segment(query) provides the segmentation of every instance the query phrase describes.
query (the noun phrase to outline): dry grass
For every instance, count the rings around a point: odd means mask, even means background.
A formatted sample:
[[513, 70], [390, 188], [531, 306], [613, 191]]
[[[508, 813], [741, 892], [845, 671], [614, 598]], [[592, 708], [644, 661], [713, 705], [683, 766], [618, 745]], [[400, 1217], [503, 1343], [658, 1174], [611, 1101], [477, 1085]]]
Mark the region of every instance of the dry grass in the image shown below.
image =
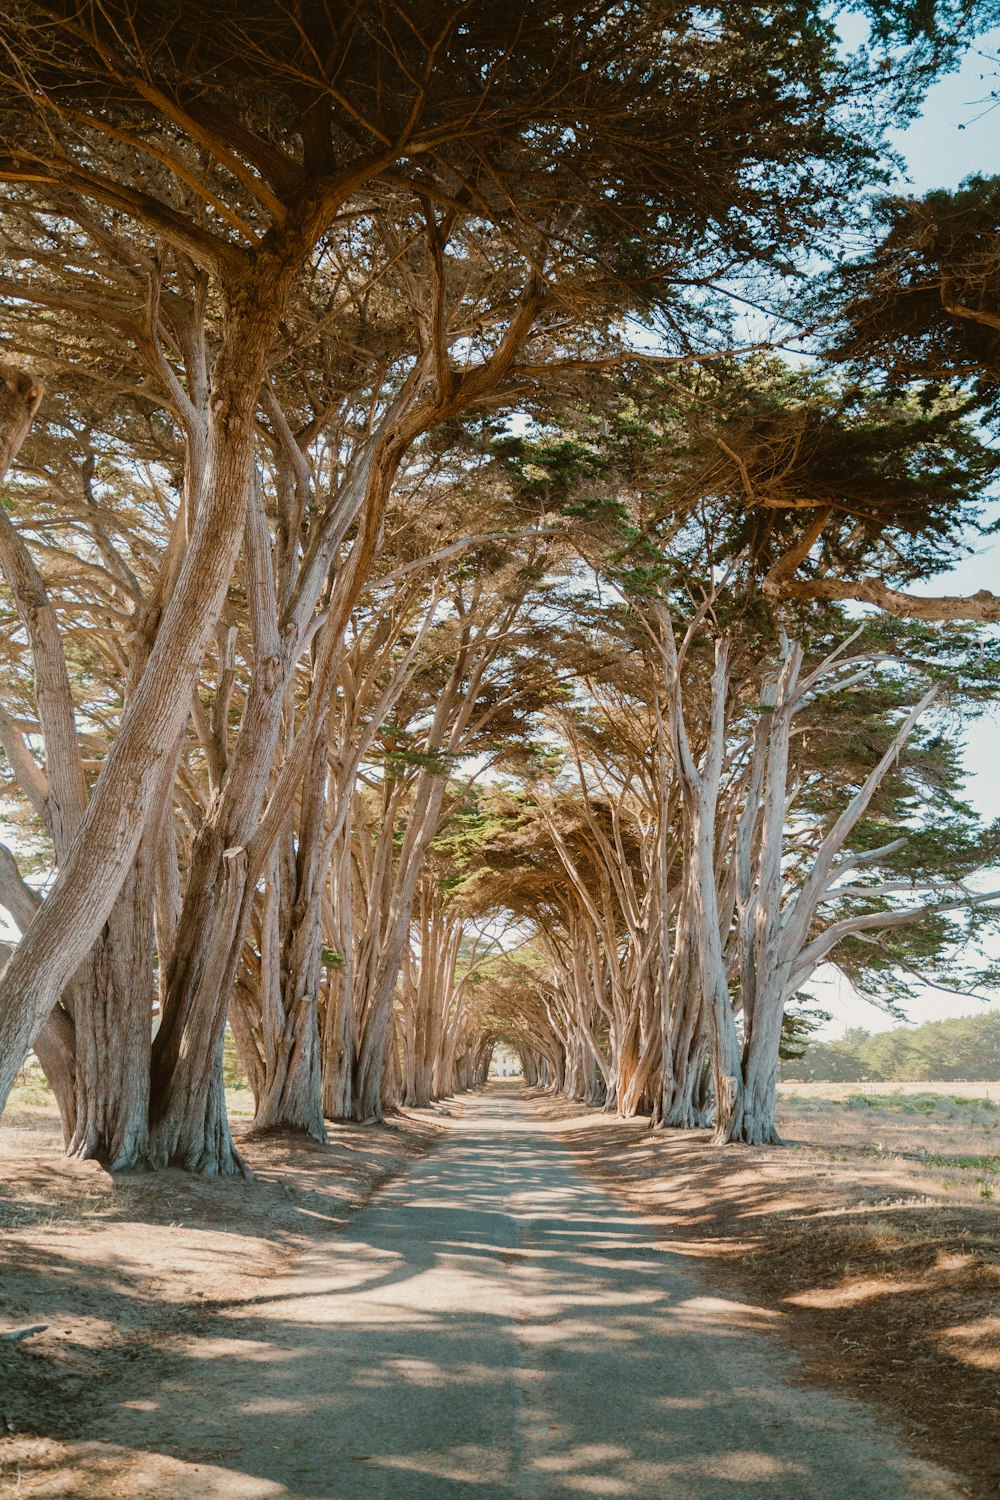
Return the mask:
[[858, 1094], [877, 1097], [894, 1096], [910, 1097], [915, 1095], [936, 1096], [960, 1100], [974, 1099], [985, 1100], [1000, 1106], [1000, 1082], [937, 1081], [872, 1081], [844, 1083], [840, 1082], [802, 1082], [790, 1080], [778, 1084], [779, 1100], [797, 1099], [809, 1102], [817, 1100], [841, 1101]]
[[1000, 1104], [985, 1091], [991, 1089], [1000, 1098], [1000, 1085], [965, 1085], [948, 1090], [921, 1085], [893, 1085], [874, 1090], [872, 1085], [850, 1085], [839, 1097], [820, 1091], [844, 1085], [799, 1086], [793, 1091], [784, 1089], [779, 1102], [779, 1129], [794, 1143], [809, 1146], [829, 1160], [860, 1163], [869, 1158], [894, 1158], [893, 1172], [905, 1172], [914, 1184], [922, 1184], [931, 1195], [947, 1194], [950, 1203], [957, 1204], [994, 1199], [1000, 1192]]

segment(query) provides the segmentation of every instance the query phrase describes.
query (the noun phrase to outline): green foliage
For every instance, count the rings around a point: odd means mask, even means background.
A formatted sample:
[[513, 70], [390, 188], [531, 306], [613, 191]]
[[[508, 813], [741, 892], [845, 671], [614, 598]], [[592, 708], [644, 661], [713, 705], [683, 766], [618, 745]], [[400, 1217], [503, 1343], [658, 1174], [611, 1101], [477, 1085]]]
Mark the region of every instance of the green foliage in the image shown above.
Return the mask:
[[[846, 1097], [844, 1107], [853, 1110], [875, 1110], [893, 1113], [931, 1115], [957, 1107], [975, 1113], [992, 1113], [997, 1111], [997, 1107], [990, 1099], [937, 1093], [917, 1094], [880, 1094], [875, 1095], [853, 1094]], [[949, 1159], [956, 1165], [981, 1161], [982, 1157]]]
[[224, 1033], [223, 1050], [223, 1076], [224, 1086], [228, 1089], [244, 1090], [248, 1088], [249, 1084], [243, 1068], [232, 1032], [227, 1023]]
[[447, 889], [455, 890], [481, 867], [484, 853], [509, 825], [509, 818], [477, 787], [456, 785], [457, 799], [430, 846]]
[[428, 750], [421, 747], [421, 736], [403, 726], [391, 723], [381, 725], [381, 739], [384, 747], [382, 760], [386, 776], [400, 780], [411, 770], [426, 770], [435, 775], [447, 775], [454, 762], [454, 757], [441, 750]]
[[936, 190], [919, 199], [896, 197], [884, 199], [877, 212], [883, 237], [872, 253], [838, 272], [835, 286], [824, 288], [823, 297], [840, 299], [844, 310], [840, 334], [832, 349], [833, 357], [850, 362], [857, 370], [886, 372], [890, 389], [900, 390], [913, 382], [924, 382], [930, 396], [952, 382], [963, 382], [986, 411], [1000, 415], [1000, 380], [996, 355], [997, 319], [1000, 314], [1000, 176], [971, 176], [955, 191]]
[[822, 530], [791, 570], [798, 577], [855, 577], [870, 571], [898, 586], [943, 570], [967, 553], [970, 537], [987, 529], [987, 494], [1000, 458], [974, 422], [977, 398], [942, 385], [918, 389], [795, 369], [774, 356], [756, 355], [662, 375], [637, 368], [625, 383], [595, 393], [602, 408], [586, 417], [576, 411], [502, 447], [506, 477], [572, 523], [588, 562], [628, 599], [669, 599], [678, 619], [725, 574], [727, 584], [714, 609], [716, 626], [752, 624], [773, 635], [795, 610], [761, 594], [761, 583], [791, 554], [814, 517], [822, 517]]
[[[850, 1030], [842, 1040], [810, 1043], [800, 1058], [784, 1063], [782, 1077], [803, 1081], [1000, 1081], [1000, 1013], [991, 1013], [928, 1023], [912, 1030], [901, 1028], [872, 1035], [861, 1029]], [[919, 1110], [918, 1095], [898, 1107]], [[852, 1096], [854, 1107], [863, 1107], [865, 1096]], [[872, 1100], [880, 1108], [888, 1106], [883, 1095]], [[983, 1108], [996, 1108], [987, 1101], [978, 1101]]]
[[819, 1026], [830, 1019], [829, 1013], [812, 1006], [807, 995], [798, 995], [794, 1005], [786, 1008], [782, 1021], [779, 1055], [782, 1060], [791, 1061], [803, 1057], [809, 1045], [809, 1039]]

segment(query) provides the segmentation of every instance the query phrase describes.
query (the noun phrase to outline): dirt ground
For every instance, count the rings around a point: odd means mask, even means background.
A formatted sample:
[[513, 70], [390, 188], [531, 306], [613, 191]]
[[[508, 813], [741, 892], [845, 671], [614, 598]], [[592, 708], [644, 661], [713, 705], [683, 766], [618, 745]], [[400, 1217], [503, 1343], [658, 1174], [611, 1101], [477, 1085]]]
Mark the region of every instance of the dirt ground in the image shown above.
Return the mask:
[[[95, 1414], [121, 1403], [141, 1407], [150, 1386], [168, 1377], [181, 1345], [191, 1337], [208, 1338], [235, 1308], [262, 1299], [270, 1278], [312, 1242], [337, 1231], [350, 1213], [437, 1141], [442, 1125], [435, 1111], [412, 1111], [383, 1127], [337, 1126], [329, 1148], [287, 1136], [239, 1142], [256, 1180], [203, 1181], [175, 1171], [112, 1178], [96, 1164], [61, 1160], [61, 1136], [47, 1095], [29, 1087], [13, 1096], [0, 1128], [0, 1495], [41, 1496], [63, 1483], [72, 1443], [80, 1496], [104, 1497], [111, 1493], [99, 1468], [88, 1477], [78, 1446], [94, 1425]], [[14, 1341], [5, 1335], [39, 1325], [45, 1331]]]
[[[536, 1105], [589, 1172], [629, 1200], [689, 1262], [765, 1310], [779, 1333], [799, 1347], [807, 1374], [890, 1407], [914, 1448], [964, 1476], [970, 1497], [996, 1496], [1000, 1338], [997, 1200], [1000, 1196], [1000, 1088], [993, 1086], [799, 1086], [784, 1089], [779, 1120], [788, 1148], [714, 1148], [707, 1133], [651, 1132], [644, 1121], [622, 1122], [540, 1094]], [[432, 1111], [411, 1113], [387, 1127], [337, 1127], [329, 1149], [282, 1137], [244, 1144], [255, 1182], [204, 1182], [176, 1172], [112, 1179], [94, 1164], [61, 1161], [55, 1118], [44, 1093], [24, 1089], [0, 1127], [0, 1496], [63, 1494], [71, 1443], [81, 1498], [114, 1494], [97, 1468], [88, 1478], [80, 1451], [96, 1415], [120, 1403], [141, 1407], [152, 1384], [168, 1379], [192, 1336], [222, 1335], [234, 1311], [264, 1300], [269, 1279], [312, 1242], [337, 1231], [353, 1208], [434, 1144], [446, 1122]], [[2, 1336], [36, 1325], [45, 1330], [18, 1341]]]
[[645, 1121], [620, 1122], [543, 1095], [539, 1106], [561, 1122], [560, 1134], [590, 1174], [618, 1191], [655, 1223], [672, 1247], [775, 1316], [775, 1332], [796, 1344], [808, 1375], [890, 1408], [915, 1449], [963, 1477], [970, 1497], [994, 1500], [1000, 1485], [1000, 1085], [829, 1085], [796, 1084], [783, 1087], [778, 1119], [786, 1148], [715, 1148], [708, 1133], [650, 1132]]

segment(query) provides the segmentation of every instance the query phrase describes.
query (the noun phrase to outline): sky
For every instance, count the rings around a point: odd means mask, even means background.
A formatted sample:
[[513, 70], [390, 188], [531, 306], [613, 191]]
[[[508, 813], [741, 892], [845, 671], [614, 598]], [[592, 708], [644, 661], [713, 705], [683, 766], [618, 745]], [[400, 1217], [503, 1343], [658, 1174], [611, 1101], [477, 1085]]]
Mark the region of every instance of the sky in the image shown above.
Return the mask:
[[[985, 34], [974, 50], [967, 54], [960, 69], [938, 81], [929, 92], [920, 118], [904, 131], [895, 132], [892, 143], [907, 165], [900, 187], [920, 194], [935, 188], [954, 188], [971, 173], [995, 174], [1000, 172], [1000, 100], [990, 101], [990, 92], [1000, 87], [1000, 28]], [[1000, 818], [1000, 707], [971, 727], [966, 736], [966, 762], [970, 775], [968, 797], [984, 818]], [[854, 993], [844, 979], [828, 967], [810, 988], [819, 1003], [835, 1015], [818, 1033], [822, 1037], [840, 1037], [849, 1026], [862, 1026], [871, 1031], [886, 1030], [899, 1023]], [[977, 553], [946, 574], [909, 587], [916, 594], [968, 594], [983, 588], [1000, 593], [1000, 536], [979, 545]], [[983, 1012], [984, 1003], [929, 989], [906, 1008], [911, 1021], [920, 1022]]]
[[895, 132], [893, 143], [907, 163], [906, 183], [918, 194], [939, 187], [956, 187], [962, 179], [976, 171], [994, 175], [1000, 168], [1000, 100], [991, 102], [988, 95], [1000, 85], [1000, 27], [986, 33], [966, 55], [960, 68], [940, 79], [930, 90], [920, 117], [904, 131]]

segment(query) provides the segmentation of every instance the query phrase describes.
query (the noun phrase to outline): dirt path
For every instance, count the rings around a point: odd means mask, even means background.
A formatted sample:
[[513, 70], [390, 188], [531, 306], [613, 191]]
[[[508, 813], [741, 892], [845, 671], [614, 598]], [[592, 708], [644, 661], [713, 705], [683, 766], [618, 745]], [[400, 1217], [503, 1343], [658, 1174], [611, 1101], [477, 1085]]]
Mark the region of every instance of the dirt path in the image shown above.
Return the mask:
[[137, 1365], [134, 1391], [75, 1445], [75, 1474], [53, 1474], [30, 1495], [158, 1497], [162, 1500], [377, 1500], [547, 1500], [584, 1495], [713, 1500], [766, 1492], [769, 1500], [952, 1500], [963, 1492], [946, 1475], [911, 1456], [865, 1407], [798, 1381], [794, 1360], [765, 1336], [767, 1317], [748, 1303], [709, 1296], [641, 1218], [583, 1175], [534, 1104], [501, 1089], [468, 1101], [441, 1147], [268, 1286], [266, 1301], [231, 1308], [225, 1321], [179, 1347], [168, 1373], [147, 1383]]

